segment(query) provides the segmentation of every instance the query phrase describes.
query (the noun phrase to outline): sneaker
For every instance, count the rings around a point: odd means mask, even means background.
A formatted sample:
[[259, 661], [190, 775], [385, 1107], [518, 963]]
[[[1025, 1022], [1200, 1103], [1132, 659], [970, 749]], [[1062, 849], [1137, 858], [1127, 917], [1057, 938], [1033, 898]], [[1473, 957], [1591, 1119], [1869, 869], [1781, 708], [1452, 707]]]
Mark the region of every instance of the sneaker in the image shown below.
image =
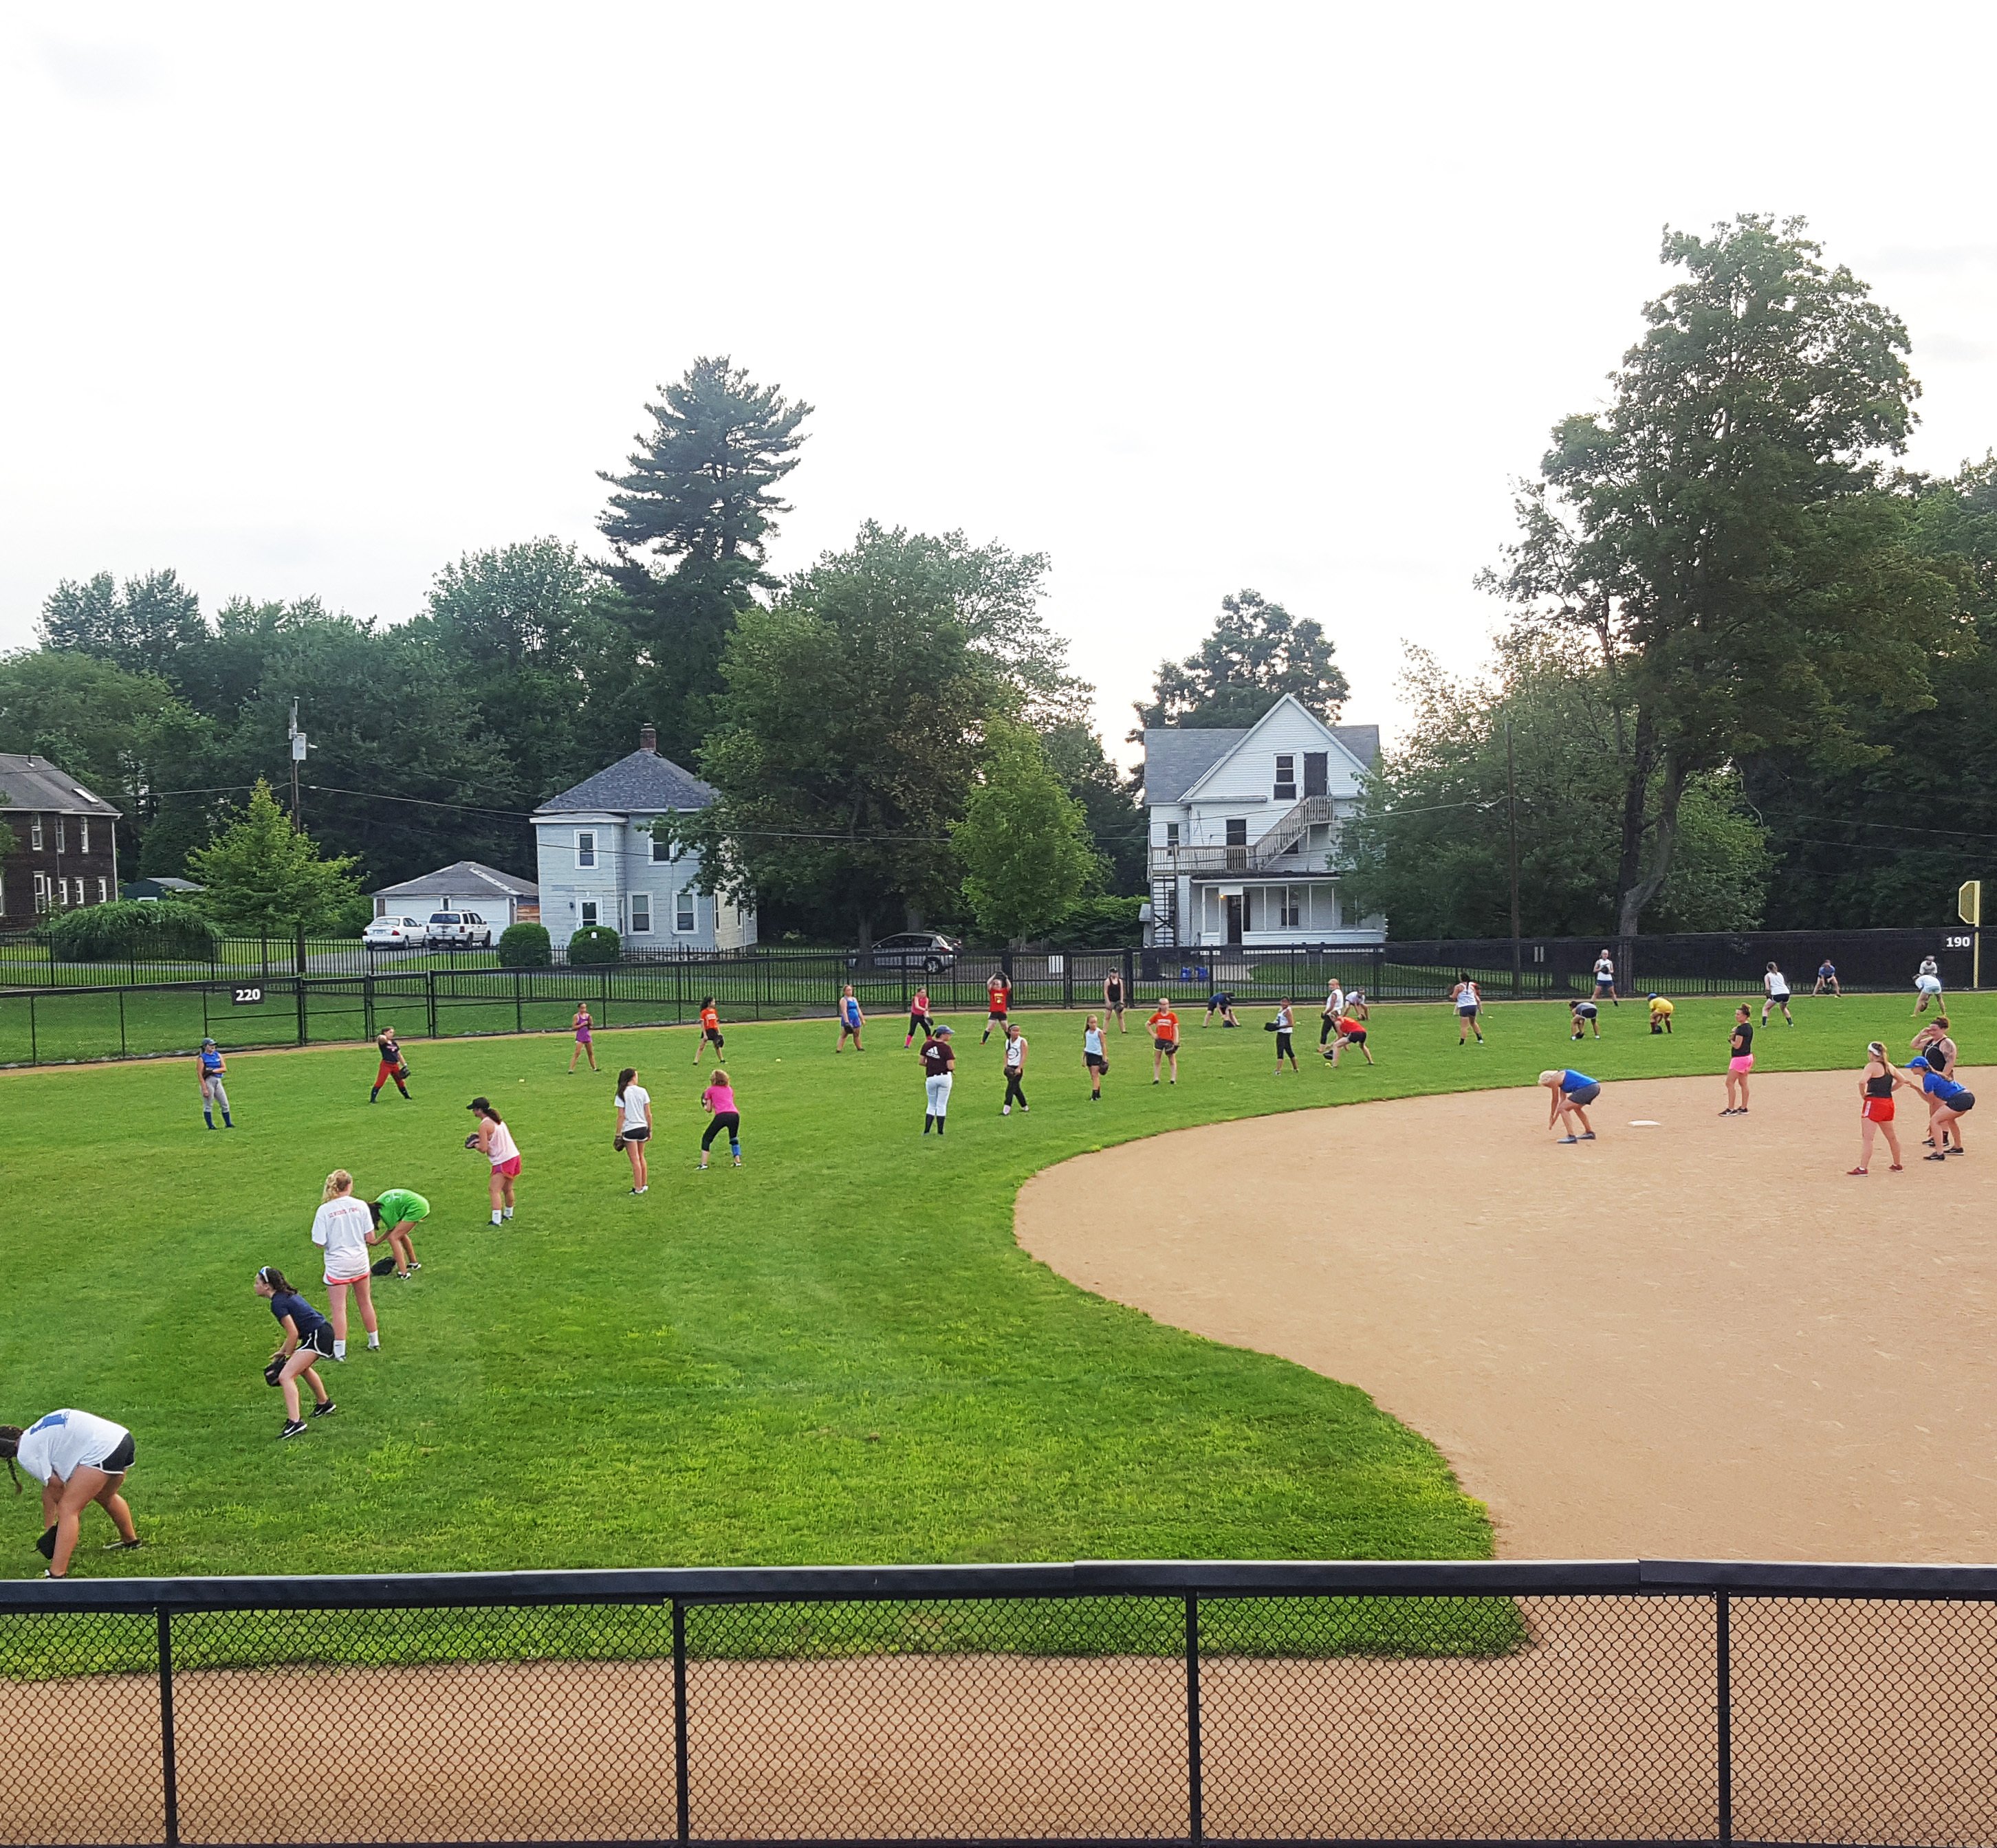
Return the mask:
[[105, 1544], [102, 1550], [106, 1551], [113, 1552], [135, 1550], [144, 1544], [140, 1539], [136, 1537], [129, 1540], [119, 1539]]
[[1009, 1116], [1011, 1113], [1011, 1107], [1009, 1104], [1002, 1107], [1002, 1116]]
[[409, 1274], [412, 1275], [421, 1270], [423, 1267], [419, 1262], [412, 1261], [409, 1267]]
[[280, 1432], [280, 1441], [287, 1440], [305, 1434], [307, 1426], [302, 1420], [289, 1420], [285, 1422]]
[[640, 1187], [634, 1190], [636, 1194], [641, 1195], [647, 1194], [649, 1191], [648, 1184], [647, 1186]]
[[1570, 1145], [1577, 1143], [1579, 1139], [1574, 1136], [1570, 1135], [1557, 1139], [1561, 1145]]
[[1579, 1139], [1583, 1140], [1589, 1140], [1596, 1139], [1595, 1132], [1584, 1132]]
[[322, 1404], [314, 1405], [310, 1415], [315, 1418], [322, 1417], [334, 1413], [337, 1408], [336, 1402], [329, 1400]]

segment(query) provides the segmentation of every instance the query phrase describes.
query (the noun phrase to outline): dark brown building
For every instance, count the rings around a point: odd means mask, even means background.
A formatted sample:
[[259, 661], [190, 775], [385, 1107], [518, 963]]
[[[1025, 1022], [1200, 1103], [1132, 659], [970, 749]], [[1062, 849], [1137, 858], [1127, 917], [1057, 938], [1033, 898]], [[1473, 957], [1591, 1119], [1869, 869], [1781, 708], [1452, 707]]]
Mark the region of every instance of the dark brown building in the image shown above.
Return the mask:
[[15, 836], [15, 850], [0, 862], [0, 929], [21, 929], [30, 928], [39, 917], [56, 911], [109, 902], [119, 897], [116, 830], [119, 812], [43, 757], [0, 753], [0, 820]]

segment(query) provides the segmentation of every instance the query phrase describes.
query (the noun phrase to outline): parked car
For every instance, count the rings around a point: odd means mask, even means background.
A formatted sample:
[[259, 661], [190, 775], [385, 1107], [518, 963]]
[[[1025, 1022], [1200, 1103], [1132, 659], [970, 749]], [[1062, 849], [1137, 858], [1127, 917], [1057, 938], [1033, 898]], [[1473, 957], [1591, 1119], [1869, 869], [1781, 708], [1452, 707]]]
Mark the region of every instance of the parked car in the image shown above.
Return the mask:
[[491, 928], [479, 914], [471, 912], [438, 912], [430, 915], [423, 939], [430, 948], [490, 948], [493, 939]]
[[371, 949], [416, 947], [426, 941], [426, 927], [413, 917], [385, 915], [371, 920], [364, 928], [361, 937], [364, 945]]
[[868, 950], [850, 952], [846, 960], [849, 969], [914, 972], [934, 975], [953, 967], [961, 952], [961, 945], [940, 933], [921, 930], [894, 933], [874, 943]]

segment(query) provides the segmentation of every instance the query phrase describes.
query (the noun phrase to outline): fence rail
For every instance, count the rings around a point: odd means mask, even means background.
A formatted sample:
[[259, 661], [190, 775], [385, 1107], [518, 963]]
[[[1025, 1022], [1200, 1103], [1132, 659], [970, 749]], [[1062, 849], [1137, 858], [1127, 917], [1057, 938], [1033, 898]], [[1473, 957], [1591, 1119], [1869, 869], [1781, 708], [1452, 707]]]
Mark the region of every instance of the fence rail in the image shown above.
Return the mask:
[[707, 1841], [1306, 1841], [1997, 1843], [1997, 1568], [1616, 1562], [1109, 1562], [1017, 1566], [737, 1569], [0, 1584], [0, 1840], [43, 1843]]
[[[1016, 1008], [1100, 1007], [1105, 977], [1116, 974], [1140, 1012], [1158, 995], [1199, 1008], [1217, 988], [1254, 1007], [1289, 998], [1309, 1006], [1333, 977], [1378, 1001], [1443, 999], [1462, 970], [1479, 981], [1488, 998], [1565, 999], [1592, 992], [1591, 973], [1601, 940], [1525, 940], [1515, 974], [1509, 939], [1247, 950], [1229, 946], [957, 954], [936, 971], [879, 965], [864, 953], [778, 949], [632, 959], [616, 964], [502, 971], [482, 953], [388, 962], [358, 974], [305, 972], [284, 962], [170, 981], [163, 970], [136, 984], [10, 986], [0, 957], [0, 1067], [188, 1053], [211, 1036], [226, 1050], [366, 1040], [387, 1025], [410, 1040], [567, 1029], [577, 1004], [586, 1002], [599, 1026], [669, 1026], [692, 1022], [710, 995], [727, 1021], [830, 1016], [850, 982], [870, 1015], [904, 1015], [917, 987], [926, 987], [938, 1012], [983, 1012], [988, 977], [1004, 972]], [[1972, 930], [1940, 930], [1642, 938], [1609, 942], [1623, 994], [1760, 994], [1765, 964], [1778, 960], [1799, 993], [1808, 993], [1821, 961], [1833, 960], [1845, 991], [1907, 990], [1923, 957], [1933, 957], [1948, 988], [1968, 986], [1976, 964]]]

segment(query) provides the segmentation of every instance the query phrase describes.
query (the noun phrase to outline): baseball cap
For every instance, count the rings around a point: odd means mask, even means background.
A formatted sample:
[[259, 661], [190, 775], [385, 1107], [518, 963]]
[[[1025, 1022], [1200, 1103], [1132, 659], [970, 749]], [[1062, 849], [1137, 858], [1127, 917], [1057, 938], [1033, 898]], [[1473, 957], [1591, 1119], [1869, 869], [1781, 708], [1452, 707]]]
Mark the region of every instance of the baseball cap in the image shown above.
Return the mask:
[[205, 1038], [201, 1043], [204, 1048], [216, 1046], [216, 1041], [212, 1038]]
[[935, 1037], [947, 1037], [951, 1036], [953, 1030], [947, 1024], [938, 1024], [934, 1029]]
[[1930, 1071], [1932, 1068], [1924, 1057], [1916, 1057], [1908, 1061], [1908, 1068]]

